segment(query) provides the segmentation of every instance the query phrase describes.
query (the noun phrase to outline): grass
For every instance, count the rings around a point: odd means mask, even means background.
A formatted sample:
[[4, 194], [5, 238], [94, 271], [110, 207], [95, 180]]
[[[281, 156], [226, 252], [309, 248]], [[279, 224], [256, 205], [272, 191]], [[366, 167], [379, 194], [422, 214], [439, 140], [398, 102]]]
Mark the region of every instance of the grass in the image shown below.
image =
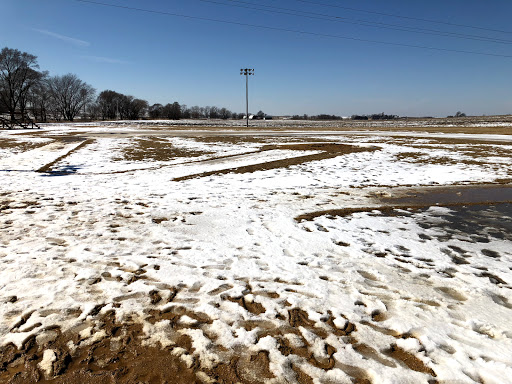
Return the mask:
[[180, 148], [175, 146], [171, 142], [157, 138], [136, 138], [132, 140], [132, 145], [123, 149], [122, 152], [122, 158], [116, 160], [135, 161], [139, 162], [144, 161], [158, 161], [162, 162], [169, 161], [182, 157], [197, 157], [213, 153], [206, 151], [198, 151]]
[[23, 152], [38, 148], [48, 144], [48, 142], [41, 142], [37, 143], [33, 142], [27, 142], [10, 139], [0, 139], [0, 150], [10, 150], [14, 152]]

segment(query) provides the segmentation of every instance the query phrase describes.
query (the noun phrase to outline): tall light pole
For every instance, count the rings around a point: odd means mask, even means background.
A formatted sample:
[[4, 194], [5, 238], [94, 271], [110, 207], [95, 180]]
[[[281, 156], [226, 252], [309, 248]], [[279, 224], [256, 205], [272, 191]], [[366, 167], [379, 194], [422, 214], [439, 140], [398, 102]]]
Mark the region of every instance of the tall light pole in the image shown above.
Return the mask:
[[249, 126], [249, 105], [248, 83], [248, 79], [250, 75], [254, 75], [254, 69], [242, 68], [240, 71], [240, 75], [245, 75], [246, 77], [246, 123], [248, 128]]

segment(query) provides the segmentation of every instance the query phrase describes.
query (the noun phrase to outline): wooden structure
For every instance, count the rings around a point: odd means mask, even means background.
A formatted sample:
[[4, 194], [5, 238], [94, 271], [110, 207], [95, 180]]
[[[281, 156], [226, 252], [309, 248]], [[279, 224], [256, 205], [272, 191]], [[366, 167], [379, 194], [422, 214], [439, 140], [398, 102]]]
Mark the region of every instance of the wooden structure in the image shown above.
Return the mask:
[[15, 118], [13, 121], [10, 117], [6, 118], [0, 115], [0, 120], [1, 128], [4, 129], [14, 129], [18, 127], [24, 129], [29, 129], [40, 128], [40, 127], [35, 121], [30, 118], [26, 116], [23, 116], [19, 119]]

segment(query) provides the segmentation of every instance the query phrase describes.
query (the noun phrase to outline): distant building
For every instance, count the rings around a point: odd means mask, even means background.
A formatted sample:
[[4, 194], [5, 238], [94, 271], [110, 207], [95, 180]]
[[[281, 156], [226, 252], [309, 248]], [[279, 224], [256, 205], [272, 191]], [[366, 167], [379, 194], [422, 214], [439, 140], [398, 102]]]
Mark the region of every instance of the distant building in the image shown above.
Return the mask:
[[[273, 117], [269, 115], [261, 116], [251, 114], [250, 116], [249, 114], [249, 120], [272, 120], [273, 118]], [[243, 119], [247, 119], [247, 116], [245, 115], [244, 114]]]

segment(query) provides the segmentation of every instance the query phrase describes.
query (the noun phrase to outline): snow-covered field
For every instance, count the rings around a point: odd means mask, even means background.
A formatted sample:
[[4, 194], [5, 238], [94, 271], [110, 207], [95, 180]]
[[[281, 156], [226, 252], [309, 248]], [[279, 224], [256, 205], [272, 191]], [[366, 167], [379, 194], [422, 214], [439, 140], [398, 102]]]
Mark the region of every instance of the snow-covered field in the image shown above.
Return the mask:
[[[429, 127], [433, 128], [440, 127], [462, 127], [466, 128], [479, 127], [489, 127], [496, 128], [501, 127], [512, 128], [512, 115], [505, 116], [476, 116], [452, 118], [402, 118], [394, 120], [354, 120], [348, 119], [323, 121], [321, 120], [301, 120], [285, 119], [251, 120], [249, 124], [253, 127], [266, 128], [299, 128], [303, 127], [314, 128], [348, 129], [385, 128]], [[113, 121], [106, 123], [100, 125], [117, 128], [122, 127], [131, 128], [136, 127], [140, 128], [149, 126], [154, 127], [161, 127], [168, 128], [169, 126], [178, 127], [246, 127], [246, 120], [198, 119], [183, 119], [179, 120], [155, 120], [125, 121]], [[94, 122], [90, 123], [82, 123], [76, 125], [97, 128], [98, 124]]]
[[[385, 383], [512, 383], [512, 174], [512, 135], [438, 134], [373, 131], [255, 130], [204, 129], [179, 131], [133, 126], [127, 124], [49, 125], [42, 131], [0, 131], [0, 345], [25, 350], [27, 341], [36, 334], [38, 368], [48, 379], [59, 373], [54, 366], [63, 353], [51, 344], [66, 331], [79, 335], [66, 343], [67, 354], [108, 337], [117, 338], [101, 329], [106, 315], [115, 315], [116, 324], [141, 324], [144, 343], [168, 349], [194, 371], [199, 382], [222, 382], [212, 374], [223, 364], [234, 365], [238, 381], [245, 383], [347, 383], [358, 382]], [[405, 197], [443, 191], [445, 185], [467, 205], [442, 204], [408, 203]], [[28, 356], [7, 359], [5, 348], [0, 360], [0, 381], [19, 371]], [[485, 184], [486, 199], [476, 197], [480, 185]]]

